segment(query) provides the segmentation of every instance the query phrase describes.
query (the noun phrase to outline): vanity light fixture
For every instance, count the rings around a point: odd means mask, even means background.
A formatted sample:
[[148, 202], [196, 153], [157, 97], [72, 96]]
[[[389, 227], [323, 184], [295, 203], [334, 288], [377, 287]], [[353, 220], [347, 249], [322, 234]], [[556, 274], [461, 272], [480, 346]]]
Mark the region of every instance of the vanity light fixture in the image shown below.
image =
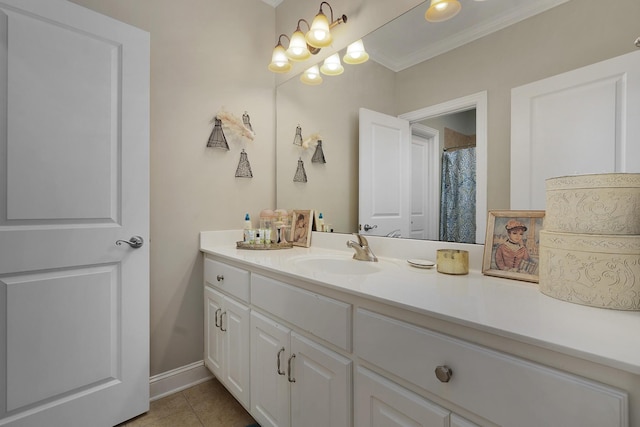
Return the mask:
[[279, 37], [278, 42], [272, 53], [272, 60], [268, 67], [270, 71], [278, 73], [285, 73], [291, 70], [292, 66], [289, 62], [285, 49], [281, 42], [281, 39], [283, 36], [290, 40], [286, 34], [281, 34]]
[[323, 80], [320, 74], [319, 69], [317, 65], [314, 65], [308, 69], [301, 75], [300, 80], [304, 83], [308, 85], [317, 85], [321, 84]]
[[453, 17], [460, 12], [461, 8], [461, 3], [457, 0], [431, 0], [430, 5], [428, 9], [425, 14], [425, 20], [432, 22], [441, 22], [449, 19]]
[[323, 64], [320, 68], [320, 71], [324, 74], [330, 76], [334, 76], [342, 74], [344, 72], [344, 68], [340, 62], [340, 58], [338, 53], [337, 53], [330, 56], [325, 59]]
[[[347, 16], [343, 14], [341, 17], [334, 21], [333, 16], [333, 11], [329, 3], [325, 1], [321, 2], [319, 11], [312, 22], [310, 30], [305, 37], [308, 44], [314, 47], [321, 48], [331, 46], [332, 40], [330, 29], [341, 23], [347, 23]], [[329, 8], [331, 13], [331, 21], [328, 20], [326, 15], [323, 13], [322, 6], [326, 4]]]
[[[338, 19], [334, 20], [332, 6], [324, 0], [320, 5], [319, 11], [311, 25], [304, 19], [298, 19], [297, 27], [291, 37], [281, 33], [272, 54], [272, 60], [268, 67], [270, 71], [278, 73], [285, 73], [291, 70], [292, 64], [288, 61], [303, 61], [318, 53], [322, 48], [330, 46], [332, 41], [331, 29], [337, 25], [347, 22], [347, 16], [343, 14]], [[328, 69], [327, 75], [337, 75], [342, 72], [335, 72], [334, 66], [335, 60], [331, 60], [334, 62], [329, 61]], [[327, 5], [330, 10], [331, 22], [323, 12], [323, 5]], [[282, 44], [281, 40], [283, 36], [287, 38], [289, 42], [288, 48], [286, 50]], [[300, 24], [303, 22], [307, 24], [308, 30], [306, 34], [301, 31]], [[337, 69], [343, 68], [338, 57], [337, 61], [338, 65]], [[317, 83], [307, 83], [310, 84], [319, 84]]]
[[369, 59], [369, 55], [365, 50], [362, 40], [360, 39], [355, 42], [351, 43], [347, 48], [346, 54], [344, 55], [343, 60], [345, 63], [354, 65], [355, 64], [360, 64], [365, 62]]

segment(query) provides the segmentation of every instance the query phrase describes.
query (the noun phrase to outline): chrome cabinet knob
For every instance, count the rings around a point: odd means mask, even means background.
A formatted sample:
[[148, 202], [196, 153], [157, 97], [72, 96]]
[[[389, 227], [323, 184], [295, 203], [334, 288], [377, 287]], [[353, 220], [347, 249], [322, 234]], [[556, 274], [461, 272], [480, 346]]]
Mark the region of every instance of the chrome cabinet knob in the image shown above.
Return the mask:
[[217, 275], [216, 279], [219, 283], [220, 282], [224, 280], [224, 276], [220, 274], [221, 275]]
[[445, 383], [449, 382], [451, 378], [453, 373], [451, 369], [447, 366], [446, 365], [442, 365], [435, 368], [435, 374], [439, 381]]

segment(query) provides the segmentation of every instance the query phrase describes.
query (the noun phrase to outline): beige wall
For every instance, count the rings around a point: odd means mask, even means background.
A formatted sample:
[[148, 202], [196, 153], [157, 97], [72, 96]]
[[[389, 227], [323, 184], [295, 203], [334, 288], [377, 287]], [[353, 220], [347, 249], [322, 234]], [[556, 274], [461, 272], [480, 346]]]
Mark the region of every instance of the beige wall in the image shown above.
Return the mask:
[[[151, 266], [151, 375], [159, 374], [203, 359], [203, 284], [201, 255], [198, 250], [198, 232], [242, 227], [245, 211], [256, 212], [275, 203], [274, 94], [274, 76], [267, 69], [274, 38], [275, 9], [258, 0], [108, 0], [72, 0], [77, 3], [150, 32], [151, 41]], [[212, 128], [210, 120], [221, 107], [239, 117], [247, 110], [257, 136], [254, 142], [240, 143], [229, 138], [230, 152], [205, 147]], [[246, 148], [254, 175], [254, 179], [234, 178], [241, 148]]]

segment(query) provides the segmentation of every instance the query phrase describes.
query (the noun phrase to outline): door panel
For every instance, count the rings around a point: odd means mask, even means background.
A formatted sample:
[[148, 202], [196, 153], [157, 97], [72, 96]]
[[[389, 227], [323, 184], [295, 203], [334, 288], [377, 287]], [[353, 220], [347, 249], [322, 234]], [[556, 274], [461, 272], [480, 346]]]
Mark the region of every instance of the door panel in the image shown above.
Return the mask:
[[351, 361], [321, 345], [292, 332], [291, 337], [291, 350], [296, 356], [292, 374], [296, 380], [291, 386], [291, 408], [292, 426], [319, 427], [347, 427], [352, 425], [351, 398]]
[[249, 376], [250, 368], [250, 350], [249, 345], [250, 327], [249, 308], [243, 304], [237, 302], [232, 299], [227, 297], [225, 301], [223, 324], [226, 348], [225, 350], [226, 364], [225, 382], [227, 383], [232, 394], [241, 401], [248, 405], [250, 400], [250, 380]]
[[[148, 410], [149, 386], [149, 182], [149, 34], [64, 0], [0, 0], [0, 100], [0, 149], [0, 193], [0, 312], [7, 314], [0, 317], [0, 378], [7, 379], [0, 384], [0, 425], [65, 426], [111, 426]], [[114, 245], [117, 239], [126, 240], [137, 234], [146, 241], [140, 249]]]
[[375, 427], [379, 426], [398, 427], [449, 427], [450, 412], [443, 408], [367, 369], [359, 367], [356, 376], [356, 392], [355, 396], [356, 416], [356, 427]]
[[511, 190], [511, 209], [544, 209], [546, 202], [545, 180], [552, 177], [589, 173], [640, 172], [640, 123], [637, 119], [640, 115], [640, 51], [628, 54], [512, 89]]
[[[360, 134], [359, 177], [359, 213], [360, 233], [383, 236], [398, 229], [402, 237], [410, 237], [410, 211], [411, 207], [410, 192], [411, 145], [409, 121], [361, 108], [359, 122]], [[363, 229], [366, 223], [377, 228], [370, 230]]]
[[[39, 403], [59, 395], [94, 387], [119, 378], [120, 362], [117, 357], [117, 347], [113, 344], [120, 341], [115, 303], [119, 298], [118, 279], [119, 270], [117, 265], [104, 266], [7, 277], [3, 281], [7, 287], [7, 395], [7, 411], [13, 411]], [[73, 376], [68, 375], [70, 369], [74, 372]]]
[[222, 333], [219, 328], [220, 316], [223, 309], [223, 300], [224, 298], [222, 294], [208, 287], [205, 287], [205, 339], [206, 353], [205, 364], [216, 376], [221, 378], [223, 374], [223, 338]]
[[[118, 46], [111, 42], [90, 37], [76, 29], [50, 23], [34, 17], [7, 10], [8, 38], [11, 42], [7, 53], [8, 101], [8, 122], [7, 153], [10, 160], [7, 170], [7, 221], [37, 220], [38, 224], [54, 222], [64, 219], [74, 219], [73, 223], [82, 223], [90, 219], [101, 219], [110, 223], [117, 221], [118, 203], [118, 174], [119, 160], [117, 106], [120, 101], [118, 71], [122, 66]], [[77, 199], [87, 203], [78, 204]]]

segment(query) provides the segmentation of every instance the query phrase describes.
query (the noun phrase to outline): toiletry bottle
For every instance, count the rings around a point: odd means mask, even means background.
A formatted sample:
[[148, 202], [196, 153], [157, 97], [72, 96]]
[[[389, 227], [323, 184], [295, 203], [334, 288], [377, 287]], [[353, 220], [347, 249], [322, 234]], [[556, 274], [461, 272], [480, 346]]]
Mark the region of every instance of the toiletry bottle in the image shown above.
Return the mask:
[[317, 224], [316, 225], [317, 231], [323, 232], [324, 230], [325, 232], [324, 226], [324, 222], [323, 213], [320, 212], [318, 216]]
[[245, 222], [243, 232], [243, 242], [249, 244], [249, 243], [253, 243], [252, 240], [254, 240], [253, 231], [252, 225], [249, 213], [246, 213], [245, 218]]

